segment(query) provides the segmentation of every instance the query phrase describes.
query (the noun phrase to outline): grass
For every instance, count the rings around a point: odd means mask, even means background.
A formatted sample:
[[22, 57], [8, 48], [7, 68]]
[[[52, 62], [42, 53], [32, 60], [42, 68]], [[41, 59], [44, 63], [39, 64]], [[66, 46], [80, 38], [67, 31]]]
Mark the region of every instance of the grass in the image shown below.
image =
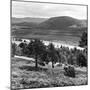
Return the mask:
[[76, 68], [76, 77], [74, 78], [68, 77], [64, 75], [64, 71], [62, 67], [56, 67], [56, 65], [54, 69], [53, 69], [49, 67], [47, 66], [49, 65], [43, 66], [43, 67], [39, 65], [39, 68], [36, 70], [34, 66], [35, 66], [35, 63], [32, 61], [30, 61], [22, 59], [12, 58], [11, 64], [12, 66], [11, 80], [12, 86], [12, 90], [17, 90], [23, 88], [21, 89], [25, 88], [23, 89], [34, 88], [38, 88], [51, 87], [70, 86], [83, 85], [87, 85], [87, 69], [84, 68], [84, 71], [83, 68]]

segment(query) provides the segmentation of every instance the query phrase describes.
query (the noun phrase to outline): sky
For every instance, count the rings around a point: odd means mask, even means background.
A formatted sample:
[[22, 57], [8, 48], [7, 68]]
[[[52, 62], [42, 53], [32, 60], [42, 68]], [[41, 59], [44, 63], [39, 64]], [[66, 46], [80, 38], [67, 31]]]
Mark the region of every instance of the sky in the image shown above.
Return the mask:
[[87, 8], [86, 6], [74, 5], [60, 4], [43, 3], [39, 3], [27, 2], [20, 2], [12, 1], [12, 17], [23, 18], [23, 17], [27, 17], [42, 18], [47, 18], [61, 16], [68, 16], [79, 19], [87, 19]]

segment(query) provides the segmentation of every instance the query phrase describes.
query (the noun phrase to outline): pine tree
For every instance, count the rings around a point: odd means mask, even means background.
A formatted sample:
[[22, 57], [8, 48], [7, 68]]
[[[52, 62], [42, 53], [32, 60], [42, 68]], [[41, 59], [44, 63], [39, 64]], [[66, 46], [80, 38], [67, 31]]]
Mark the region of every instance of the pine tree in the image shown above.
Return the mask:
[[46, 49], [46, 46], [42, 43], [43, 42], [37, 39], [34, 39], [36, 40], [32, 40], [29, 44], [28, 46], [29, 50], [29, 53], [30, 51], [33, 56], [34, 54], [35, 62], [35, 67], [38, 68], [38, 59], [39, 61], [42, 54], [43, 54]]
[[53, 44], [51, 42], [48, 47], [49, 57], [49, 58], [52, 63], [52, 68], [54, 68], [54, 63], [56, 63], [58, 59], [57, 58], [56, 50], [55, 49]]
[[81, 35], [81, 40], [79, 42], [79, 46], [82, 47], [87, 46], [87, 32], [83, 32], [82, 37]]

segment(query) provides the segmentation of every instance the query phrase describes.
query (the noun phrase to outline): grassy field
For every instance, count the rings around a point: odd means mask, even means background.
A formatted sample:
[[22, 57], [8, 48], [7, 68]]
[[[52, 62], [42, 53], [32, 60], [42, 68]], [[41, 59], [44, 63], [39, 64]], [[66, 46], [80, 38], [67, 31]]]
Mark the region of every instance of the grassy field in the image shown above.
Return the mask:
[[36, 62], [22, 59], [19, 59], [14, 57], [14, 58], [11, 59], [11, 65], [12, 69], [11, 76], [11, 80], [12, 90], [17, 90], [23, 88], [27, 89], [30, 88], [38, 88], [51, 87], [70, 86], [83, 85], [87, 85], [87, 68], [83, 67], [84, 68], [77, 67], [79, 68], [75, 68], [76, 72], [74, 73], [76, 73], [76, 77], [74, 78], [69, 77], [64, 75], [64, 71], [62, 67], [55, 66], [55, 68], [53, 69], [48, 65], [46, 65], [43, 67], [39, 65], [39, 67], [36, 71], [35, 67], [34, 69], [35, 63]]
[[78, 45], [79, 39], [80, 41], [80, 37], [82, 34], [83, 30], [50, 30], [36, 29], [30, 29], [26, 28], [22, 29], [24, 28], [20, 28], [16, 30], [14, 28], [12, 31], [12, 36], [20, 37], [27, 38], [36, 38], [44, 40], [58, 40], [63, 41], [70, 44], [70, 42], [75, 45]]

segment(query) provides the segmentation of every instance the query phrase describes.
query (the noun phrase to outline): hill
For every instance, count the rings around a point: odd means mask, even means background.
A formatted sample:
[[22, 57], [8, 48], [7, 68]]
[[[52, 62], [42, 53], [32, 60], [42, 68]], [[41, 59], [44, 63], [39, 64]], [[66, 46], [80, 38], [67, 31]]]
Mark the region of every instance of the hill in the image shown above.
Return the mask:
[[59, 17], [53, 17], [39, 24], [39, 28], [48, 29], [60, 29], [71, 28], [69, 27], [74, 28], [79, 28], [86, 27], [87, 26], [86, 22], [87, 24], [86, 20], [80, 20], [70, 17], [66, 16], [63, 16]]
[[86, 31], [87, 31], [87, 20], [80, 20], [70, 17], [64, 16], [62, 17], [54, 17], [44, 20], [46, 21], [40, 22], [39, 23], [32, 21], [34, 22], [28, 22], [28, 21], [26, 22], [22, 21], [24, 22], [20, 22], [16, 23], [16, 21], [12, 22], [12, 36], [27, 38], [36, 38], [46, 40], [58, 40], [63, 41], [68, 44], [72, 43], [73, 45], [77, 45], [83, 32]]

